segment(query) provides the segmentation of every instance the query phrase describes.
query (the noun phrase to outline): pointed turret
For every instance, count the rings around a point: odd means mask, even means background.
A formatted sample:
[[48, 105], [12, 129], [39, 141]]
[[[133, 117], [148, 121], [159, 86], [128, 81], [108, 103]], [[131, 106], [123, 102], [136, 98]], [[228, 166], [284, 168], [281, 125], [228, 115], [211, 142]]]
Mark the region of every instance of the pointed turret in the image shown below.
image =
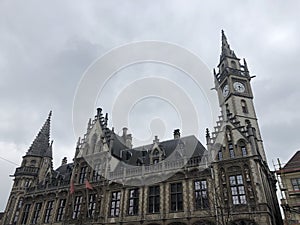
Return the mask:
[[52, 111], [50, 111], [47, 119], [39, 132], [36, 137], [25, 156], [39, 156], [44, 157], [42, 156], [47, 156], [52, 158], [52, 147], [49, 142], [50, 142], [50, 126]]
[[220, 61], [222, 61], [225, 57], [229, 57], [237, 59], [237, 58], [233, 50], [230, 49], [230, 45], [228, 43], [227, 39], [225, 35], [224, 30], [222, 30], [222, 48], [220, 57]]

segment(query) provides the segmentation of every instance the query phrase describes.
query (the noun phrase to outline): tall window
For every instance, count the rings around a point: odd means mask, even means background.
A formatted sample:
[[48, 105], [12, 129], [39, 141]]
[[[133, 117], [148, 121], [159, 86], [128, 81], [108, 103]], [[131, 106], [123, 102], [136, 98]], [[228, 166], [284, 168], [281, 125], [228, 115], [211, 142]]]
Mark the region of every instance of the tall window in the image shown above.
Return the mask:
[[22, 216], [21, 223], [22, 225], [27, 223], [27, 222], [29, 215], [31, 204], [26, 204], [24, 208], [24, 210]]
[[30, 180], [28, 179], [26, 179], [24, 185], [25, 189], [26, 188], [30, 186]]
[[40, 214], [41, 208], [42, 208], [42, 204], [43, 203], [39, 202], [35, 204], [35, 206], [32, 219], [31, 222], [33, 224], [37, 224]]
[[218, 155], [218, 160], [222, 160], [223, 159], [223, 155], [222, 150], [223, 149], [219, 150]]
[[84, 167], [81, 167], [79, 178], [79, 183], [82, 184], [84, 183], [87, 173], [87, 166], [82, 166]]
[[173, 183], [175, 184], [171, 184], [171, 211], [182, 211], [183, 209], [183, 192], [182, 183]]
[[57, 211], [57, 214], [56, 221], [59, 222], [63, 220], [63, 217], [65, 209], [66, 203], [66, 199], [60, 199], [59, 204]]
[[229, 149], [230, 158], [234, 158], [235, 156], [233, 145], [232, 143], [229, 143], [228, 147]]
[[99, 181], [100, 179], [101, 169], [101, 165], [102, 164], [98, 163], [96, 164], [95, 165], [93, 171], [93, 176], [92, 180], [95, 181]]
[[243, 113], [248, 113], [248, 108], [245, 100], [241, 100], [241, 105]]
[[300, 178], [293, 178], [295, 179], [291, 179], [291, 181], [293, 188], [294, 191], [299, 191], [300, 189]]
[[75, 199], [74, 208], [72, 217], [73, 219], [77, 219], [79, 216], [81, 208], [82, 200], [82, 196], [76, 196]]
[[23, 198], [20, 198], [18, 202], [18, 203], [14, 217], [13, 224], [15, 225], [17, 223], [19, 216], [21, 207], [22, 207], [23, 202]]
[[44, 219], [44, 223], [49, 223], [51, 218], [53, 207], [54, 201], [52, 200], [53, 201], [48, 201], [46, 207], [45, 215]]
[[201, 180], [203, 181], [196, 181], [194, 182], [195, 190], [195, 205], [196, 209], [210, 208], [209, 207], [209, 203], [207, 191], [207, 181], [205, 180]]
[[88, 211], [88, 218], [93, 218], [95, 214], [96, 204], [96, 198], [97, 198], [96, 194], [90, 194], [89, 196]]
[[129, 190], [128, 208], [128, 215], [136, 215], [138, 214], [139, 198], [139, 190], [140, 189], [137, 188]]
[[247, 156], [247, 151], [246, 144], [243, 142], [242, 142], [239, 144], [242, 155], [243, 156]]
[[158, 213], [160, 210], [160, 187], [158, 186], [151, 186], [150, 188], [149, 186], [148, 203], [148, 212], [151, 213]]
[[121, 192], [119, 191], [115, 191], [117, 192], [112, 192], [111, 198], [110, 215], [110, 216], [114, 217], [118, 217], [119, 216], [120, 208], [120, 204]]
[[242, 204], [246, 204], [247, 203], [246, 198], [242, 175], [234, 175], [229, 177], [231, 192], [232, 197], [232, 201], [234, 205]]

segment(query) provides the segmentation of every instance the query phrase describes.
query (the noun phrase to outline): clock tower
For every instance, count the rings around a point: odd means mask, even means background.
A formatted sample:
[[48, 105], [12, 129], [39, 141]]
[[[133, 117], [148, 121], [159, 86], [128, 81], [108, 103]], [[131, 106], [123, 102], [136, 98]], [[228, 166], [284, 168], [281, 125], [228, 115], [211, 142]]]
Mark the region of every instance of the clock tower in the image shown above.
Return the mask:
[[260, 133], [254, 106], [253, 101], [253, 95], [250, 82], [256, 76], [251, 76], [248, 69], [247, 64], [245, 59], [243, 59], [243, 63], [239, 62], [241, 61], [231, 49], [223, 30], [222, 31], [222, 49], [220, 57], [220, 61], [217, 67], [217, 70], [214, 70], [215, 84], [215, 88], [218, 93], [219, 104], [221, 108], [223, 118], [226, 122], [231, 120], [237, 123], [236, 125], [245, 127], [250, 126], [253, 128], [254, 133], [257, 143], [256, 150], [252, 153], [261, 155], [264, 161], [266, 161], [265, 153], [263, 148], [261, 135]]
[[[221, 110], [221, 115], [211, 135], [207, 129], [207, 148], [211, 152], [215, 194], [220, 203], [217, 207], [217, 215], [231, 215], [234, 220], [243, 220], [249, 218], [257, 223], [232, 223], [235, 224], [254, 224], [283, 225], [276, 195], [276, 180], [274, 174], [270, 170], [267, 164], [257, 118], [253, 101], [253, 95], [251, 85], [251, 80], [254, 76], [250, 75], [245, 59], [241, 61], [230, 47], [223, 30], [222, 32], [222, 47], [219, 64], [214, 71], [215, 89], [218, 94], [219, 103]], [[224, 216], [217, 217], [218, 224], [227, 224], [228, 218], [224, 220]]]

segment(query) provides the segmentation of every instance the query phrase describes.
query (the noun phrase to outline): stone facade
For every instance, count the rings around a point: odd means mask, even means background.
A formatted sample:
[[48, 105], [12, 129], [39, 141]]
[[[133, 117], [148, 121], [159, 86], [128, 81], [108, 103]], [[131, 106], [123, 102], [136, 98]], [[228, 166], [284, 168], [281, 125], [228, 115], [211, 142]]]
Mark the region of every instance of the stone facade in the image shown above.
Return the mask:
[[122, 136], [117, 135], [112, 128], [107, 127], [108, 115], [102, 116], [102, 110], [98, 109], [95, 118], [89, 121], [87, 131], [83, 138], [78, 140], [73, 162], [68, 164], [64, 158], [61, 166], [55, 170], [52, 167], [52, 146], [49, 141], [51, 113], [27, 153], [23, 158], [22, 166], [16, 169], [14, 182], [2, 223], [3, 225], [14, 224], [136, 224], [195, 225], [229, 224], [236, 225], [281, 225], [282, 221], [276, 196], [275, 177], [268, 167], [253, 103], [253, 96], [250, 83], [251, 78], [245, 59], [242, 65], [228, 44], [226, 37], [222, 31], [222, 51], [217, 71], [214, 71], [215, 88], [218, 92], [221, 114], [212, 134], [207, 130], [205, 148], [194, 135], [181, 138], [179, 129], [174, 131], [174, 139], [161, 141], [156, 137], [150, 145], [132, 148], [132, 137], [124, 128]]
[[284, 219], [285, 224], [293, 225], [300, 224], [300, 151], [297, 151], [293, 157], [282, 167], [280, 167], [276, 172], [279, 176], [281, 181], [280, 186], [282, 193], [281, 205], [283, 209], [285, 218]]

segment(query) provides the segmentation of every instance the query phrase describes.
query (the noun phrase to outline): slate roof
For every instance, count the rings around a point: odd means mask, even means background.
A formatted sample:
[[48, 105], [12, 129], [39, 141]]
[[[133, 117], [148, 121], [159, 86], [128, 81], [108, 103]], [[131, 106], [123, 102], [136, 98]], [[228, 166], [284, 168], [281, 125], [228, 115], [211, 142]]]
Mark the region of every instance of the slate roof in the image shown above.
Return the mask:
[[283, 172], [290, 172], [300, 170], [300, 150], [298, 151], [294, 154], [294, 155], [287, 163], [283, 168]]
[[50, 112], [47, 119], [39, 132], [34, 140], [27, 153], [26, 152], [26, 156], [38, 156], [42, 157], [46, 156], [52, 158], [52, 144], [51, 146], [49, 142], [50, 140], [50, 125], [52, 112], [50, 110]]
[[222, 61], [225, 57], [229, 57], [233, 58], [238, 59], [235, 54], [233, 50], [230, 49], [230, 45], [228, 43], [227, 39], [223, 30], [222, 31], [222, 49], [220, 57], [220, 61]]
[[[172, 157], [183, 157], [184, 153], [188, 158], [199, 156], [201, 157], [206, 150], [205, 148], [194, 135], [183, 137], [177, 139], [173, 139], [165, 141], [159, 142], [157, 143], [160, 150], [162, 151], [164, 158], [168, 158], [172, 155]], [[145, 165], [150, 165], [150, 155], [155, 143], [138, 147], [136, 148], [130, 149], [123, 145], [121, 140], [114, 140], [113, 149], [114, 156], [120, 159], [127, 164], [133, 165], [137, 165], [138, 161]]]
[[67, 164], [61, 165], [61, 166], [57, 168], [54, 172], [56, 177], [65, 180], [65, 181], [70, 180], [73, 168], [73, 163], [69, 163]]

